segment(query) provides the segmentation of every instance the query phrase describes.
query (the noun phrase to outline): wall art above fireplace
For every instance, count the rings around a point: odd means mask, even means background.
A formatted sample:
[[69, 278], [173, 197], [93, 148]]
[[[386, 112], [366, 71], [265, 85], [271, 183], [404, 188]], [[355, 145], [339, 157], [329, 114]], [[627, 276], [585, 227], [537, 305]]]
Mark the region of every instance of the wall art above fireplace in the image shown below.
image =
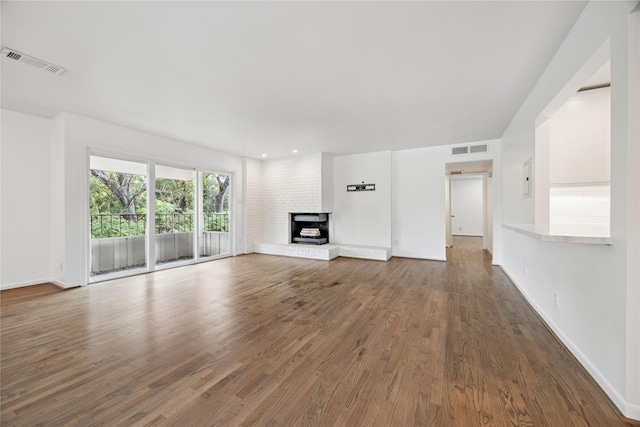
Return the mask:
[[375, 184], [364, 184], [364, 182], [361, 183], [363, 184], [359, 184], [347, 185], [347, 190], [348, 192], [357, 191], [375, 191]]

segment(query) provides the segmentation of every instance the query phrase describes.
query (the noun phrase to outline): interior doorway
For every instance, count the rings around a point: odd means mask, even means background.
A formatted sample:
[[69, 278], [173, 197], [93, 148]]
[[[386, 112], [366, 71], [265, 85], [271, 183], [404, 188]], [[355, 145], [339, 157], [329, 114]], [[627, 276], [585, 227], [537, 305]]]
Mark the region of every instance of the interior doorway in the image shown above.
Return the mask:
[[483, 174], [479, 173], [450, 176], [451, 182], [451, 232], [452, 236], [482, 237], [484, 234], [484, 207]]
[[451, 163], [446, 165], [445, 171], [446, 175], [446, 204], [445, 220], [446, 246], [451, 247], [455, 245], [456, 239], [460, 242], [472, 239], [479, 243], [481, 239], [481, 248], [493, 252], [493, 160], [471, 162]]

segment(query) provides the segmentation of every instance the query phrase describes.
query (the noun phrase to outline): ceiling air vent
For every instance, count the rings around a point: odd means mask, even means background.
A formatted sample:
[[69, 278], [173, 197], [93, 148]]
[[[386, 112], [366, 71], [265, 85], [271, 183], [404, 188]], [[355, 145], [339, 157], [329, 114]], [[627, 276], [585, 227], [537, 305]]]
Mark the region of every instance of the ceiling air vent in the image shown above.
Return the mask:
[[450, 175], [459, 175], [464, 174], [464, 171], [462, 170], [458, 170], [456, 171], [450, 171]]
[[483, 145], [478, 145], [470, 146], [470, 153], [476, 153], [487, 152], [488, 148], [487, 144], [481, 144]]
[[465, 154], [469, 153], [468, 152], [468, 146], [462, 146], [458, 147], [453, 147], [452, 150], [452, 155]]
[[9, 48], [4, 47], [1, 52], [3, 56], [21, 62], [31, 65], [56, 75], [60, 75], [66, 71], [66, 69], [41, 60], [21, 53]]

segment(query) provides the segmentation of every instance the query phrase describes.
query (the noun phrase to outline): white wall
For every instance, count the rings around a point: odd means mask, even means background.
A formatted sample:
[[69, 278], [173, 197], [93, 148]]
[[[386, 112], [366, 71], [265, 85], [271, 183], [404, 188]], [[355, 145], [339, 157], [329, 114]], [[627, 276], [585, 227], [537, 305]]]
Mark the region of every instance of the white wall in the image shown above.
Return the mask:
[[322, 212], [334, 212], [334, 158], [332, 154], [322, 153], [321, 158], [322, 172], [321, 170], [322, 199], [321, 204]]
[[[496, 214], [493, 220], [493, 230], [500, 230], [500, 195], [498, 186], [500, 182], [500, 140], [482, 141], [488, 145], [488, 152], [452, 156], [450, 146], [440, 146], [409, 150], [396, 151], [392, 153], [392, 253], [395, 256], [440, 260], [446, 260], [446, 225], [445, 164], [450, 163], [487, 160], [493, 160], [495, 169], [493, 183], [493, 204]], [[498, 264], [500, 257], [499, 241], [495, 239], [490, 249], [493, 253], [493, 262]]]
[[[370, 246], [391, 247], [391, 151], [380, 152], [334, 157], [334, 213], [332, 218], [334, 231], [332, 243], [339, 243]], [[369, 184], [375, 184], [375, 191], [360, 191], [346, 192], [347, 185], [364, 183]]]
[[243, 202], [244, 216], [246, 220], [245, 237], [245, 245], [244, 252], [249, 253], [253, 252], [253, 244], [262, 242], [263, 236], [264, 217], [263, 212], [263, 204], [262, 165], [262, 161], [245, 157], [244, 162], [244, 197]]
[[65, 222], [66, 200], [65, 177], [65, 122], [64, 115], [60, 115], [52, 119], [51, 128], [51, 219], [50, 225], [51, 233], [51, 272], [52, 280], [57, 284], [64, 287], [65, 279]]
[[452, 235], [478, 236], [483, 236], [484, 220], [484, 210], [483, 179], [482, 175], [470, 175], [466, 176], [451, 176], [451, 213], [455, 217], [452, 217]]
[[2, 127], [1, 134], [1, 186], [2, 202], [1, 255], [1, 289], [48, 282], [50, 277], [51, 216], [50, 147], [50, 120], [2, 109], [1, 114]]
[[[640, 357], [640, 303], [640, 260], [640, 197], [636, 196], [640, 193], [640, 142], [640, 120], [629, 120], [629, 141], [637, 141], [629, 146], [628, 168], [629, 172], [628, 178], [629, 186], [628, 194], [629, 236], [630, 235], [627, 259], [627, 368], [627, 376], [632, 380], [627, 383], [627, 402], [640, 403], [640, 363], [637, 362]], [[640, 117], [640, 2], [629, 19], [630, 36], [629, 41], [629, 118]], [[640, 414], [636, 414], [635, 418], [640, 418]]]
[[[627, 328], [637, 329], [637, 317], [627, 315], [628, 285], [636, 289], [640, 284], [627, 281], [627, 242], [637, 237], [628, 234], [630, 222], [627, 206], [628, 198], [637, 196], [640, 191], [637, 184], [631, 185], [627, 177], [629, 167], [638, 167], [637, 162], [629, 164], [630, 140], [628, 136], [628, 94], [629, 80], [638, 78], [628, 73], [628, 14], [638, 2], [590, 2], [503, 135], [502, 144], [502, 217], [504, 223], [532, 223], [534, 216], [533, 199], [523, 199], [521, 189], [522, 163], [533, 157], [536, 119], [595, 54], [609, 44], [612, 77], [611, 86], [611, 233], [614, 243], [610, 246], [596, 246], [543, 242], [503, 229], [501, 233], [502, 267], [513, 279], [528, 299], [594, 377], [625, 415], [640, 419], [640, 402], [636, 392], [640, 379], [637, 367], [640, 362], [638, 347], [627, 342]], [[554, 306], [554, 294], [558, 295], [559, 307]]]
[[484, 184], [484, 190], [486, 194], [485, 226], [486, 228], [484, 236], [483, 246], [491, 252], [493, 251], [494, 233], [494, 212], [499, 212], [494, 209], [494, 190], [499, 186], [494, 183], [493, 174], [494, 174], [493, 165], [487, 172], [487, 175]]
[[397, 151], [392, 153], [392, 232], [393, 238], [392, 255], [427, 259], [446, 260], [445, 245], [445, 159], [451, 148], [443, 146], [439, 147]]
[[[620, 264], [609, 246], [550, 242], [543, 242], [509, 230], [502, 229], [502, 266], [542, 317], [599, 382], [608, 393], [616, 392], [615, 386], [623, 387], [625, 376], [624, 350], [625, 332], [624, 287], [619, 286], [611, 279], [619, 275]], [[618, 404], [622, 395], [618, 391], [614, 399]], [[555, 294], [558, 300], [558, 307], [553, 306]]]

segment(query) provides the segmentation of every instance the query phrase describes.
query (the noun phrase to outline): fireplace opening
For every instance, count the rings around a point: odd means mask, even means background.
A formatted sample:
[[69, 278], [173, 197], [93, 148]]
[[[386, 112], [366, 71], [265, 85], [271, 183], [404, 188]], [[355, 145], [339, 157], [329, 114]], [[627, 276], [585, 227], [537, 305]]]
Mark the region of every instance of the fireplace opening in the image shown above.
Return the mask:
[[329, 243], [329, 213], [290, 213], [291, 223], [291, 243], [317, 244], [319, 245]]

